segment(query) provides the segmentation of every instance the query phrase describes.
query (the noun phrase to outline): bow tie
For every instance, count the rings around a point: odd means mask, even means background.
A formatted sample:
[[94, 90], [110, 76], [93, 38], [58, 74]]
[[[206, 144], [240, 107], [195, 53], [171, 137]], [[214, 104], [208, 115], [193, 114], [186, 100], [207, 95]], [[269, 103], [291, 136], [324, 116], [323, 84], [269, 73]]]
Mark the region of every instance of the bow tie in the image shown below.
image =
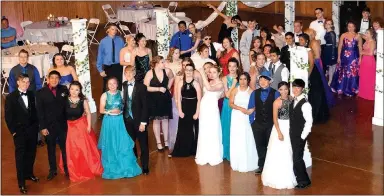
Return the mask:
[[27, 93], [21, 92], [20, 91], [20, 95], [23, 96], [27, 96]]
[[128, 83], [128, 86], [133, 86], [134, 85], [133, 81], [132, 83]]
[[181, 33], [184, 35], [186, 35], [188, 33], [185, 31]]
[[268, 88], [267, 89], [263, 89], [260, 91], [264, 92], [268, 92]]
[[363, 20], [363, 22], [370, 22], [367, 20]]
[[318, 23], [323, 23], [323, 21], [319, 20], [318, 19]]

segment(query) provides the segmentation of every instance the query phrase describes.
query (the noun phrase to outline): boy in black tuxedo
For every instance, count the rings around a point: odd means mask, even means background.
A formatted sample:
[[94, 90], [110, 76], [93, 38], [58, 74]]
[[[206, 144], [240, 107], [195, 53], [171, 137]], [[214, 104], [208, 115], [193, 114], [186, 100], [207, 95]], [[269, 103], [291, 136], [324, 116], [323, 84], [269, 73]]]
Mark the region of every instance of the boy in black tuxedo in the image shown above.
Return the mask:
[[49, 171], [49, 175], [47, 176], [47, 180], [51, 180], [57, 175], [56, 154], [56, 138], [59, 138], [59, 144], [62, 154], [64, 166], [65, 173], [68, 178], [69, 176], [67, 166], [66, 154], [66, 150], [65, 143], [66, 145], [67, 123], [65, 111], [66, 103], [68, 100], [68, 91], [67, 86], [59, 85], [59, 81], [61, 77], [60, 73], [56, 71], [51, 71], [48, 75], [48, 85], [39, 90], [36, 97], [38, 120], [39, 118], [39, 130], [41, 131], [42, 135], [46, 137], [47, 146], [49, 163], [50, 168]]
[[[143, 83], [135, 82], [136, 71], [134, 66], [128, 65], [125, 70], [124, 73], [126, 80], [123, 84], [123, 92], [124, 106], [123, 108], [125, 125], [128, 133], [134, 142], [138, 139], [139, 141], [141, 152], [140, 159], [142, 166], [144, 176], [149, 174], [149, 157], [148, 140], [148, 136], [147, 125], [149, 120], [147, 104], [147, 87]], [[137, 155], [137, 150], [135, 145], [134, 150], [136, 157]]]
[[303, 93], [303, 89], [305, 88], [305, 82], [301, 79], [295, 79], [292, 84], [293, 88], [294, 101], [290, 105], [289, 111], [290, 123], [290, 136], [293, 154], [293, 168], [296, 178], [298, 185], [294, 188], [301, 189], [308, 188], [311, 184], [311, 182], [307, 173], [305, 163], [303, 159], [304, 149], [308, 136], [311, 131], [313, 121], [312, 114], [312, 108], [310, 104]]
[[20, 74], [17, 79], [17, 83], [18, 89], [8, 95], [5, 101], [5, 120], [9, 130], [13, 137], [15, 148], [15, 152], [17, 175], [18, 185], [21, 193], [26, 194], [27, 192], [25, 180], [31, 180], [38, 183], [39, 179], [33, 175], [33, 167], [36, 155], [38, 125], [38, 121], [36, 113], [35, 100], [35, 94], [31, 91], [27, 91], [30, 85], [30, 81], [27, 74]]

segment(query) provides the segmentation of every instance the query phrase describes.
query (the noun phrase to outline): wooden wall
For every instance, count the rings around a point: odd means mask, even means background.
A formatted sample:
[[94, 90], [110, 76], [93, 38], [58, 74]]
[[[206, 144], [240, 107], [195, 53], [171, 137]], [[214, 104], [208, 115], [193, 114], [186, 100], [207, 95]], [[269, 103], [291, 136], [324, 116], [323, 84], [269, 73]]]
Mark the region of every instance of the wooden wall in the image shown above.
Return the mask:
[[[110, 4], [115, 10], [120, 6], [124, 4], [127, 5], [131, 3], [130, 1], [5, 1], [1, 1], [1, 7], [2, 15], [8, 17], [11, 25], [19, 29], [20, 29], [20, 22], [27, 20], [38, 21], [45, 20], [49, 14], [53, 14], [56, 16], [66, 16], [73, 19], [77, 14], [79, 17], [88, 18], [94, 17], [100, 19], [102, 23], [105, 22], [106, 18], [102, 9], [101, 6], [105, 4]], [[296, 14], [298, 18], [303, 17], [310, 17], [314, 18], [314, 9], [317, 7], [322, 7], [327, 18], [331, 18], [332, 9], [332, 5], [330, 1], [296, 1]], [[284, 14], [284, 1], [277, 1], [261, 9], [247, 7], [247, 6], [239, 2], [239, 13], [243, 12], [246, 13], [250, 12], [259, 13], [277, 14], [278, 15]], [[372, 12], [372, 17], [383, 17], [384, 7], [384, 2], [374, 2], [372, 1], [367, 3]], [[206, 7], [207, 1], [179, 1], [179, 10], [186, 10], [186, 8], [197, 7]], [[167, 7], [169, 3], [168, 1], [149, 1], [149, 2]], [[195, 19], [203, 19], [202, 15], [198, 15], [194, 12], [190, 14], [187, 13], [188, 17]], [[220, 2], [209, 2], [217, 6]], [[262, 23], [264, 18], [256, 18]]]

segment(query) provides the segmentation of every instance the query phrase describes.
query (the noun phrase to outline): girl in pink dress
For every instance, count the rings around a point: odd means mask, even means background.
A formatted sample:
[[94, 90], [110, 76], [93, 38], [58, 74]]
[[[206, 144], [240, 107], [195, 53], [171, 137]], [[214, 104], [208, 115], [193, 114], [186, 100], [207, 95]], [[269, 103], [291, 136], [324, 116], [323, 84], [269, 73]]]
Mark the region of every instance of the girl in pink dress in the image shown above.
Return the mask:
[[375, 42], [376, 32], [372, 29], [368, 29], [363, 37], [366, 41], [363, 46], [363, 49], [361, 54], [362, 58], [360, 66], [360, 70], [359, 91], [358, 96], [365, 99], [370, 100], [374, 100], [375, 98], [375, 88], [376, 68], [376, 64], [374, 56], [374, 52], [376, 47], [376, 40]]

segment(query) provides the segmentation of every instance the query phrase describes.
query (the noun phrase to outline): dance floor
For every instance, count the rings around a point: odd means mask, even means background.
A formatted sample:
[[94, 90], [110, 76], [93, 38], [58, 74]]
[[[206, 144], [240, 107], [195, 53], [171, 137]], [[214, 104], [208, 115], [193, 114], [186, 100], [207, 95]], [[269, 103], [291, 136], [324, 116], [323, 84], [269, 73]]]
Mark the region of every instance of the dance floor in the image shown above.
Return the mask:
[[[383, 128], [371, 125], [371, 121], [373, 114], [373, 102], [357, 98], [337, 97], [337, 106], [331, 109], [332, 117], [327, 124], [315, 125], [310, 136], [309, 142], [313, 160], [313, 166], [308, 169], [312, 179], [312, 186], [304, 190], [276, 190], [262, 185], [261, 176], [255, 176], [253, 172], [241, 173], [232, 171], [229, 162], [225, 161], [216, 167], [206, 166], [199, 166], [195, 164], [194, 157], [184, 158], [167, 158], [168, 152], [156, 152], [156, 144], [152, 130], [150, 128], [150, 174], [146, 176], [142, 175], [134, 178], [115, 180], [105, 180], [100, 177], [87, 181], [72, 183], [61, 174], [51, 181], [45, 180], [48, 173], [48, 162], [46, 146], [38, 148], [34, 172], [40, 179], [40, 183], [27, 182], [28, 194], [35, 194], [383, 194]], [[13, 140], [4, 122], [4, 111], [1, 116], [1, 194], [19, 194], [16, 177], [16, 173]], [[102, 80], [97, 72], [95, 64], [97, 46], [92, 46], [90, 51], [92, 87], [93, 96], [98, 106], [102, 88]], [[96, 119], [96, 113], [93, 118], [95, 122], [94, 128], [99, 134], [101, 121]], [[2, 112], [4, 108], [4, 98], [2, 98]], [[57, 156], [60, 150], [57, 146]]]

